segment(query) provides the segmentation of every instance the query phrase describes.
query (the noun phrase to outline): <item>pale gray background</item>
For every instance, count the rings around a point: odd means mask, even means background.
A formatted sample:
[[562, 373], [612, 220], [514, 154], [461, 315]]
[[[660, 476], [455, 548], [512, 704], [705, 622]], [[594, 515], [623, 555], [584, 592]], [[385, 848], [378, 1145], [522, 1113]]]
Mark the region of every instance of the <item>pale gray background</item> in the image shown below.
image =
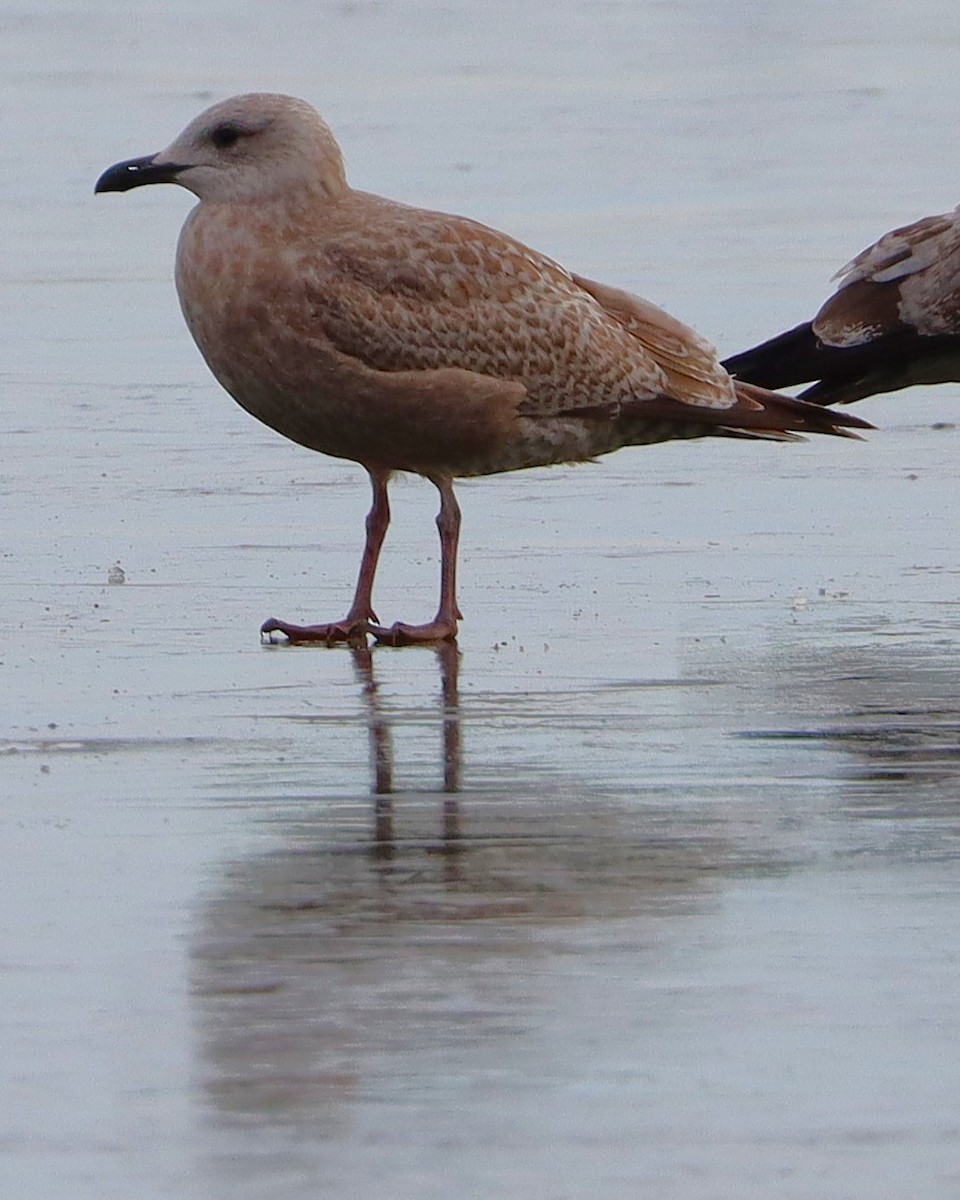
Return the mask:
[[[191, 198], [170, 188], [93, 198], [93, 180], [111, 161], [160, 149], [206, 103], [241, 90], [286, 90], [314, 101], [337, 130], [355, 185], [490, 221], [585, 273], [657, 300], [730, 353], [812, 314], [837, 266], [890, 226], [955, 204], [960, 9], [943, 3], [629, 2], [88, 4], [0, 2], [0, 404], [3, 420], [0, 697], [0, 1184], [7, 1197], [412, 1200], [636, 1200], [945, 1200], [960, 1193], [958, 750], [960, 660], [956, 430], [957, 389], [902, 393], [858, 406], [884, 429], [864, 444], [822, 440], [798, 447], [712, 442], [626, 451], [597, 466], [527, 473], [464, 485], [463, 606], [458, 722], [462, 794], [443, 809], [441, 675], [431, 650], [374, 652], [375, 694], [347, 651], [259, 647], [259, 621], [340, 616], [352, 587], [368, 493], [361, 471], [290, 446], [243, 414], [213, 383], [182, 325], [172, 286], [173, 244]], [[378, 599], [382, 618], [426, 619], [435, 604], [434, 492], [416, 480], [400, 484]], [[393, 836], [373, 800], [372, 744], [394, 767]], [[128, 583], [106, 583], [118, 560]]]

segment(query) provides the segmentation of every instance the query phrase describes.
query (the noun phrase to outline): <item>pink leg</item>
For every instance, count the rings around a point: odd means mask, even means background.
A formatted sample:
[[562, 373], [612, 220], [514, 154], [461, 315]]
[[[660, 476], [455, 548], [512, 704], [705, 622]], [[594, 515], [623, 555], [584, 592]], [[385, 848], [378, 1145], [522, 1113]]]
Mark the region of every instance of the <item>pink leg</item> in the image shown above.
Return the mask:
[[270, 617], [261, 627], [261, 636], [272, 640], [272, 633], [282, 633], [291, 643], [320, 642], [331, 645], [337, 642], [356, 642], [365, 639], [370, 627], [369, 622], [379, 620], [372, 608], [372, 590], [379, 557], [390, 519], [390, 514], [387, 487], [391, 472], [368, 468], [373, 491], [373, 503], [366, 519], [366, 539], [353, 601], [347, 614], [342, 620], [323, 624], [298, 626]]
[[441, 583], [440, 606], [433, 621], [423, 625], [410, 625], [399, 622], [388, 628], [376, 626], [369, 627], [369, 631], [380, 643], [397, 646], [437, 642], [455, 639], [462, 614], [458, 607], [456, 597], [456, 567], [461, 514], [453, 490], [452, 479], [446, 476], [429, 476], [441, 495], [441, 507], [437, 519], [441, 549]]

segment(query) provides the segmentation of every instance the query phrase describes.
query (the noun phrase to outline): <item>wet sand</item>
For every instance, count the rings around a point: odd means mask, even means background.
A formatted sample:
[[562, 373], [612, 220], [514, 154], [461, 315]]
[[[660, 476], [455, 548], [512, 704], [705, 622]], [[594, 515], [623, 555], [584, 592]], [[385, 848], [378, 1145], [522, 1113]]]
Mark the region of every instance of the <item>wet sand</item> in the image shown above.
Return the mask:
[[[658, 301], [731, 352], [810, 314], [834, 269], [887, 227], [957, 202], [947, 162], [956, 16], [933, 8], [754, 5], [298, 6], [111, 9], [49, 4], [0, 17], [7, 252], [1, 261], [0, 398], [4, 416], [0, 785], [5, 869], [0, 887], [3, 1195], [37, 1197], [477, 1198], [953, 1198], [960, 1185], [960, 1043], [955, 1032], [960, 674], [956, 389], [916, 390], [857, 406], [883, 429], [862, 445], [821, 440], [799, 447], [704, 443], [625, 451], [596, 466], [538, 471], [463, 485], [462, 632], [457, 653], [260, 646], [259, 621], [337, 616], [350, 596], [368, 495], [361, 470], [292, 448], [248, 418], [213, 384], [182, 326], [172, 286], [173, 245], [189, 199], [173, 190], [93, 201], [92, 182], [107, 163], [157, 148], [213, 97], [262, 86], [315, 101], [342, 138], [356, 185], [477, 217], [509, 230], [575, 268]], [[433, 489], [412, 479], [399, 487], [376, 600], [385, 621], [434, 611]]]

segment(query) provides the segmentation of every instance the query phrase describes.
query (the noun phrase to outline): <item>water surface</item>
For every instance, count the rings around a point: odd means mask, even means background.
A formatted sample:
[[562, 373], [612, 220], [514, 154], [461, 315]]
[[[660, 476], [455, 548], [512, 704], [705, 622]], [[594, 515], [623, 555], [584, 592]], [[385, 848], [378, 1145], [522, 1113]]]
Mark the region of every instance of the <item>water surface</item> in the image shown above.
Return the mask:
[[[109, 162], [157, 149], [212, 98], [260, 87], [314, 100], [341, 135], [355, 184], [501, 225], [584, 273], [643, 292], [731, 351], [811, 315], [836, 267], [889, 226], [955, 204], [947, 161], [959, 18], [938, 5], [556, 4], [78, 5], [0, 7], [0, 61], [4, 67], [0, 373], [4, 434], [2, 573], [0, 1016], [4, 1195], [31, 1197], [476, 1198], [941, 1198], [960, 1188], [960, 1053], [956, 1031], [960, 610], [954, 389], [915, 390], [860, 406], [883, 430], [867, 440], [780, 447], [706, 442], [624, 452], [597, 466], [533, 472], [463, 485], [463, 631], [457, 653], [261, 647], [255, 631], [267, 615], [316, 620], [342, 612], [353, 583], [367, 491], [360, 471], [292, 447], [244, 416], [212, 382], [183, 329], [171, 285], [173, 245], [190, 198], [171, 189], [92, 199], [92, 181]], [[437, 574], [432, 488], [401, 483], [378, 598], [385, 621], [431, 613]]]

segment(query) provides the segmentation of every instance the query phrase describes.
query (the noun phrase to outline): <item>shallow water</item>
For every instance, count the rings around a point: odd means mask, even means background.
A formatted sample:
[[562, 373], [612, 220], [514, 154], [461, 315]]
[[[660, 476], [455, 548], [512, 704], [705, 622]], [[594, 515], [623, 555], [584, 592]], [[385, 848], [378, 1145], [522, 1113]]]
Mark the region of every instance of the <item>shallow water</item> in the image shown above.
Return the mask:
[[[0, 62], [4, 68], [0, 374], [4, 435], [0, 593], [6, 619], [0, 699], [0, 1020], [3, 1195], [30, 1197], [463, 1197], [949, 1198], [960, 1189], [960, 1046], [956, 1032], [960, 737], [955, 389], [916, 390], [859, 406], [884, 429], [862, 444], [823, 440], [800, 446], [693, 443], [624, 452], [597, 465], [466, 483], [460, 652], [261, 647], [255, 630], [266, 615], [313, 620], [340, 613], [351, 589], [367, 495], [361, 472], [287, 445], [241, 413], [212, 382], [182, 327], [171, 285], [173, 244], [189, 199], [170, 188], [92, 199], [92, 182], [108, 162], [159, 148], [208, 100], [253, 87], [292, 91], [317, 102], [342, 137], [355, 184], [502, 225], [576, 268], [662, 302], [730, 352], [810, 315], [842, 261], [889, 226], [956, 203], [947, 167], [959, 18], [939, 5], [556, 4], [252, 4], [95, 6], [48, 2], [0, 7]], [[385, 621], [432, 612], [437, 571], [432, 488], [401, 483], [378, 596]]]

